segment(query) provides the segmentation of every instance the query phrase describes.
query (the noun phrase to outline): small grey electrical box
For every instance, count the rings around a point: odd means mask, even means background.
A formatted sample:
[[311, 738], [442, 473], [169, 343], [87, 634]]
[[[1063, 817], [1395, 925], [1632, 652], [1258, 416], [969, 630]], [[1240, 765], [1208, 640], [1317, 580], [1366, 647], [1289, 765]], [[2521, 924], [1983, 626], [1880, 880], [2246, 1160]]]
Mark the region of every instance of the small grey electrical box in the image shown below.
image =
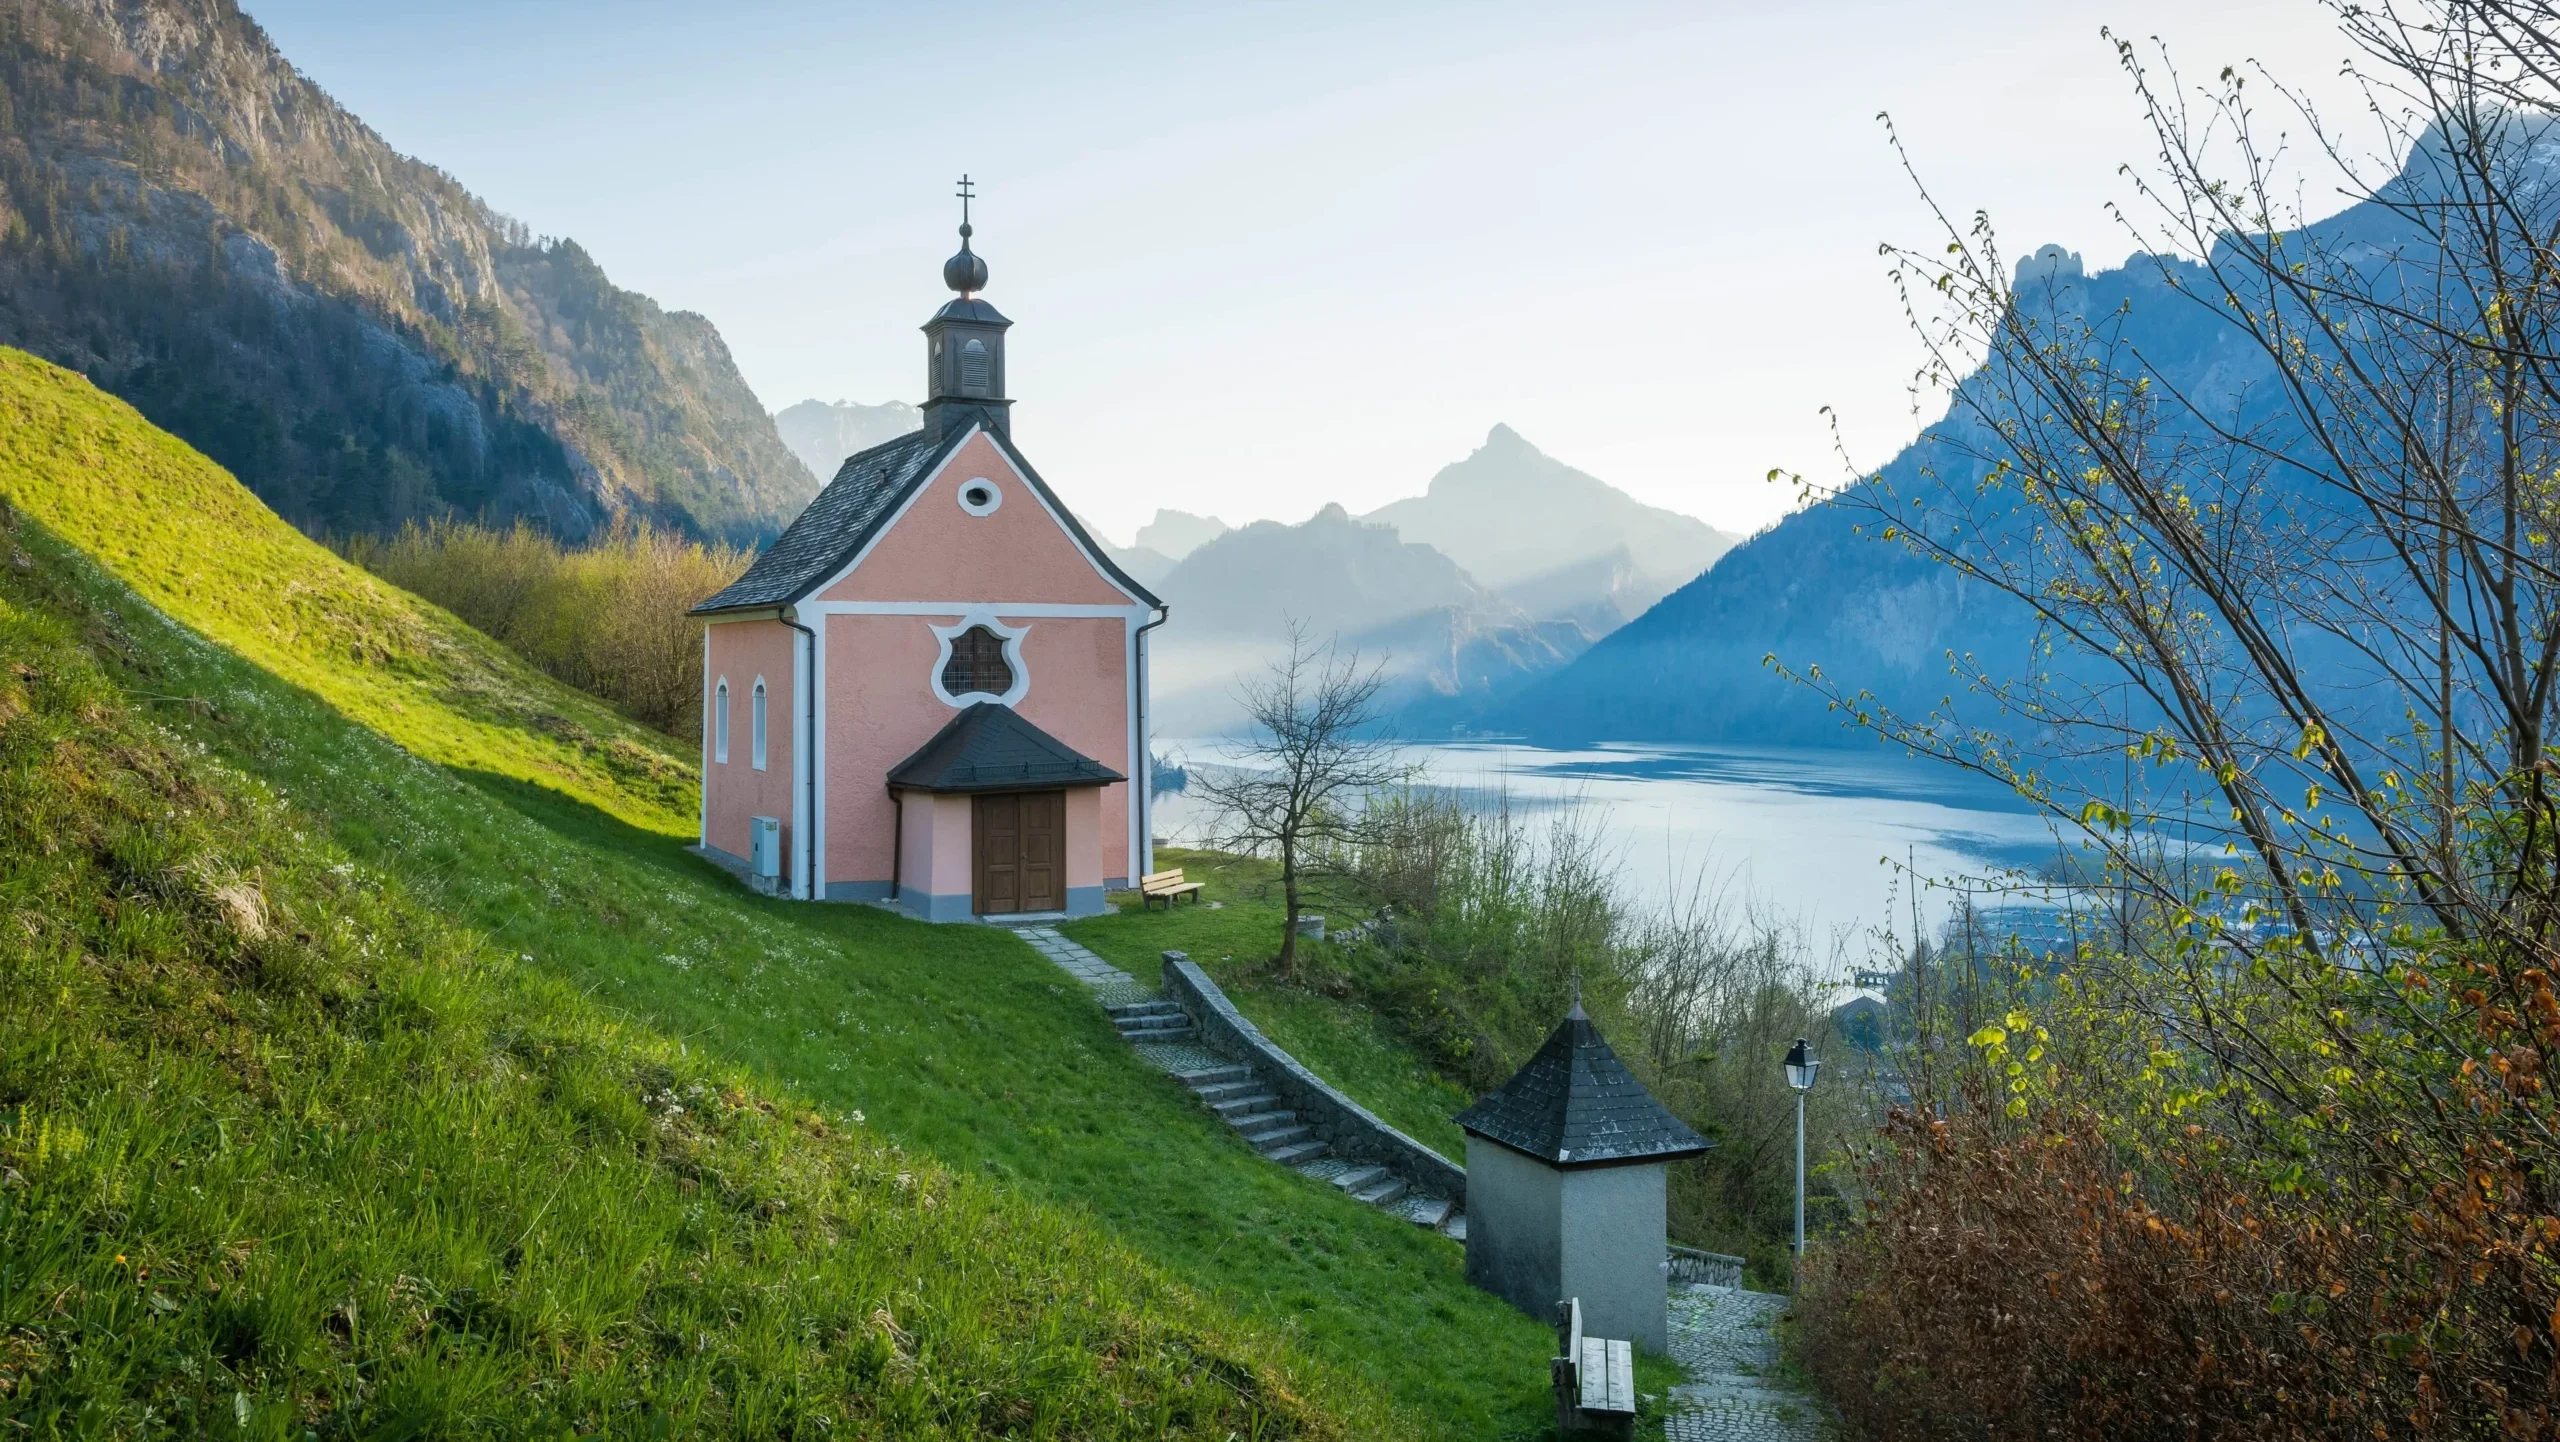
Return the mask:
[[781, 822], [777, 817], [753, 816], [750, 821], [749, 875], [761, 889], [771, 890], [778, 887], [781, 874]]

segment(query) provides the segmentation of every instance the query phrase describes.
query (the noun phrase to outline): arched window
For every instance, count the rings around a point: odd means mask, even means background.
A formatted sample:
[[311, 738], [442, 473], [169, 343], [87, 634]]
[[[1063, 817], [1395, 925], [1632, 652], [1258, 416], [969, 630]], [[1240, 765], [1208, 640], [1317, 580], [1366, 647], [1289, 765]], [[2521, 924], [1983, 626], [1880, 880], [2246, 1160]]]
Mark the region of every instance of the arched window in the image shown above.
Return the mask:
[[976, 692], [1000, 697], [1012, 690], [1015, 678], [1005, 656], [1003, 639], [983, 625], [971, 627], [951, 640], [950, 656], [941, 676], [943, 690], [954, 698]]
[[961, 377], [963, 394], [973, 396], [990, 395], [990, 353], [981, 339], [970, 338], [963, 347], [961, 357]]
[[765, 770], [767, 765], [767, 688], [760, 677], [754, 685], [751, 696], [751, 764], [754, 769]]
[[731, 720], [730, 709], [730, 691], [728, 683], [722, 677], [715, 688], [713, 724], [713, 753], [715, 763], [726, 764], [729, 760]]

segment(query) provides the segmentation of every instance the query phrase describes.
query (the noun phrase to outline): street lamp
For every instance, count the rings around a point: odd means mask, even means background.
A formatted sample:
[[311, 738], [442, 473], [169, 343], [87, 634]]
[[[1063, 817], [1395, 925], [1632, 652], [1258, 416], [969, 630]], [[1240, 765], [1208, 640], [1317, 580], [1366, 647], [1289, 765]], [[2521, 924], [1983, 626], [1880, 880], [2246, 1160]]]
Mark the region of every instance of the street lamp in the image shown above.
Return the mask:
[[1797, 1114], [1795, 1248], [1799, 1268], [1805, 1248], [1805, 1097], [1814, 1084], [1820, 1063], [1805, 1039], [1798, 1038], [1786, 1057], [1784, 1067], [1788, 1085], [1797, 1093]]

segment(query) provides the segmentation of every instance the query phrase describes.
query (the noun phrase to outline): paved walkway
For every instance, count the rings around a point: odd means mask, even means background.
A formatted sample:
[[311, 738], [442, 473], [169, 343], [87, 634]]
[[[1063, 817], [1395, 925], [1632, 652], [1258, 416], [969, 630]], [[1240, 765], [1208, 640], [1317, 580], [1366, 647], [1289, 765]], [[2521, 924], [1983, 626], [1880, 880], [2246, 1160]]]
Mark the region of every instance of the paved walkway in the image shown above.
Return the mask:
[[1096, 987], [1137, 984], [1135, 978], [1113, 966], [1097, 954], [1066, 938], [1051, 925], [1024, 925], [1010, 928], [1046, 957], [1086, 985]]
[[1773, 1326], [1788, 1303], [1785, 1296], [1701, 1285], [1674, 1286], [1670, 1299], [1670, 1352], [1691, 1380], [1672, 1389], [1665, 1429], [1666, 1442], [1816, 1442], [1829, 1436], [1825, 1409], [1788, 1387], [1779, 1377], [1779, 1350]]
[[[1105, 1008], [1155, 999], [1158, 988], [1142, 983], [1092, 951], [1067, 938], [1049, 924], [1011, 927], [1040, 953], [1090, 989]], [[1195, 1042], [1164, 1043], [1136, 1042], [1132, 1046], [1141, 1058], [1167, 1072], [1177, 1074], [1222, 1065], [1225, 1059]]]

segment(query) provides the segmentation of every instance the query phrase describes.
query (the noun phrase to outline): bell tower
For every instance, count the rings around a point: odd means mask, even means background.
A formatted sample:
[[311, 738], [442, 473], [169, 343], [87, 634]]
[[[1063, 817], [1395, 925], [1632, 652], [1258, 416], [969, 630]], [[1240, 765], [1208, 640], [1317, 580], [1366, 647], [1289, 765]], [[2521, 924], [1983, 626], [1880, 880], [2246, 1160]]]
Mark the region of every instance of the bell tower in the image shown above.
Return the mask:
[[1011, 322], [976, 294], [986, 286], [989, 268], [970, 248], [973, 232], [968, 209], [974, 186], [964, 174], [957, 193], [963, 202], [960, 250], [943, 264], [943, 279], [957, 297], [945, 303], [923, 327], [928, 340], [928, 398], [923, 408], [926, 428], [939, 436], [975, 422], [1009, 435], [1009, 401], [1006, 397], [1004, 335]]

